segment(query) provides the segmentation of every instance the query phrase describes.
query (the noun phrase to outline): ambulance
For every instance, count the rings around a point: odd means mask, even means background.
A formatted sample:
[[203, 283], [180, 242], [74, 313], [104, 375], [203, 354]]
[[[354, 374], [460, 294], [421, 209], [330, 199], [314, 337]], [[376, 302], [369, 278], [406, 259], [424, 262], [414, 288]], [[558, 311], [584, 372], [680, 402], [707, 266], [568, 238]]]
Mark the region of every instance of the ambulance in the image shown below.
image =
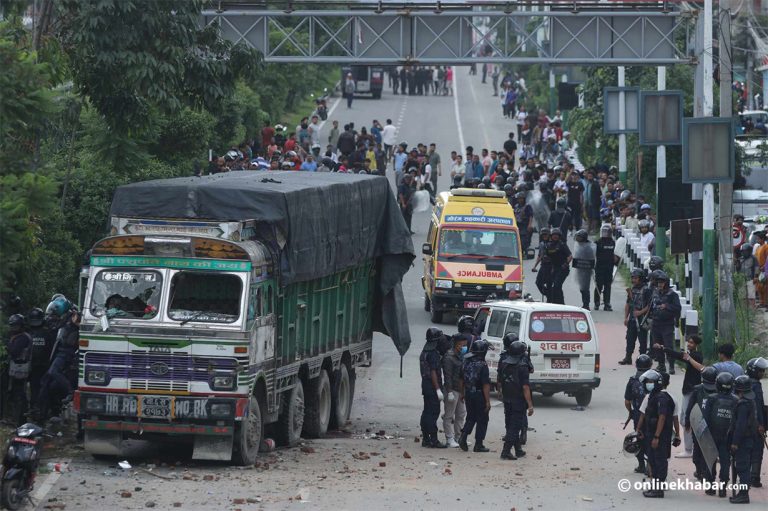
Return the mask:
[[434, 323], [442, 323], [443, 313], [472, 314], [485, 302], [498, 299], [513, 299], [522, 297], [523, 277], [520, 238], [513, 209], [503, 192], [494, 190], [460, 188], [447, 192], [442, 192], [436, 198], [426, 242], [422, 247], [424, 270], [422, 281], [424, 292], [424, 307]]

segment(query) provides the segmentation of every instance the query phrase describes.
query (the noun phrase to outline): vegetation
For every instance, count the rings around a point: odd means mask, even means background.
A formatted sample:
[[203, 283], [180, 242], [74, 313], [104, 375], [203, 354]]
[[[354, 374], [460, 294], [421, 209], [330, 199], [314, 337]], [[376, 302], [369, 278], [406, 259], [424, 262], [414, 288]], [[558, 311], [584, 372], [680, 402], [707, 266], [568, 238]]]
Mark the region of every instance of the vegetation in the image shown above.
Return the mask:
[[105, 233], [111, 199], [116, 186], [138, 180], [190, 175], [207, 164], [209, 148], [217, 155], [257, 135], [267, 118], [277, 123], [286, 119], [312, 93], [318, 93], [337, 69], [326, 65], [266, 65], [256, 51], [220, 39], [214, 27], [200, 29], [197, 16], [206, 3], [201, 0], [37, 0], [36, 22], [31, 28], [23, 25], [23, 15], [31, 3], [25, 0], [3, 1], [0, 28], [0, 195], [0, 302], [19, 294], [26, 309], [45, 305], [54, 291], [77, 296], [76, 276], [88, 247]]

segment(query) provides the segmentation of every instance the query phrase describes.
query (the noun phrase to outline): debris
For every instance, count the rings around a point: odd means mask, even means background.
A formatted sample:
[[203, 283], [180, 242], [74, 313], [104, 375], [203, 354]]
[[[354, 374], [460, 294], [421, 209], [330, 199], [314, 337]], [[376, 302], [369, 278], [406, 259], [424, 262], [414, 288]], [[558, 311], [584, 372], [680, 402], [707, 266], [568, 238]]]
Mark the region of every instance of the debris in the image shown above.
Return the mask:
[[184, 480], [188, 480], [197, 481], [198, 479], [195, 475], [191, 474], [184, 474], [182, 478]]
[[56, 510], [54, 509], [62, 510], [66, 508], [65, 504], [61, 503], [55, 503], [53, 504], [48, 504], [44, 506], [44, 509]]
[[452, 475], [452, 472], [450, 468], [445, 468], [443, 473], [446, 475]]
[[380, 436], [386, 436], [386, 434], [385, 430], [381, 430], [377, 432], [377, 435]]
[[[151, 470], [143, 468], [144, 467], [137, 467], [138, 469], [139, 470], [143, 472], [154, 476], [165, 480], [171, 480], [175, 479], [175, 478], [167, 476], [152, 472]], [[184, 477], [186, 478], [186, 473]]]
[[581, 469], [578, 467], [570, 467], [570, 470], [573, 471], [578, 471]]
[[386, 463], [382, 461], [380, 462], [379, 463], [379, 467], [386, 467]]
[[241, 505], [246, 503], [246, 500], [243, 498], [236, 498], [232, 500], [232, 503], [236, 505]]
[[537, 460], [541, 460], [542, 458], [542, 456], [541, 455], [537, 455], [536, 458]]
[[142, 491], [142, 487], [138, 487], [138, 486], [134, 488], [134, 492], [135, 491], [137, 492]]
[[246, 499], [247, 503], [260, 503], [262, 502], [262, 498], [260, 497], [257, 497], [253, 498], [248, 498]]
[[205, 474], [203, 478], [204, 481], [212, 481], [214, 480], [214, 476], [209, 474]]
[[105, 476], [113, 476], [117, 474], [113, 471], [111, 470], [107, 470], [103, 472], [104, 477]]
[[555, 433], [558, 434], [562, 434], [562, 430], [556, 430]]
[[309, 446], [302, 446], [300, 449], [302, 453], [308, 454], [312, 454], [315, 453], [315, 449]]
[[428, 465], [435, 467], [439, 466], [439, 464], [435, 462], [431, 461], [427, 463], [429, 464]]
[[126, 460], [118, 462], [118, 465], [121, 469], [126, 470], [130, 470], [132, 467], [128, 461]]
[[594, 500], [590, 497], [584, 496], [582, 496], [582, 500], [587, 502], [591, 502]]
[[150, 508], [154, 508], [156, 505], [157, 504], [153, 501], [149, 501], [145, 503], [145, 507]]
[[585, 407], [583, 406], [575, 406], [577, 407], [572, 407], [571, 410], [576, 411], [585, 411]]
[[122, 491], [120, 495], [122, 499], [123, 498], [130, 498], [132, 497], [132, 493], [128, 491]]
[[420, 437], [416, 436], [418, 437], [414, 437], [414, 442], [417, 443], [421, 441]]
[[407, 452], [409, 451], [404, 451], [403, 454], [403, 458], [407, 459], [411, 459], [411, 455]]
[[359, 460], [366, 460], [370, 459], [370, 456], [364, 452], [361, 451], [361, 452], [352, 455], [353, 458]]
[[269, 438], [265, 438], [261, 443], [260, 450], [263, 452], [270, 452], [274, 450], [276, 446], [276, 443], [274, 439]]
[[182, 503], [180, 502], [174, 502], [173, 505], [173, 507], [178, 508], [182, 507]]

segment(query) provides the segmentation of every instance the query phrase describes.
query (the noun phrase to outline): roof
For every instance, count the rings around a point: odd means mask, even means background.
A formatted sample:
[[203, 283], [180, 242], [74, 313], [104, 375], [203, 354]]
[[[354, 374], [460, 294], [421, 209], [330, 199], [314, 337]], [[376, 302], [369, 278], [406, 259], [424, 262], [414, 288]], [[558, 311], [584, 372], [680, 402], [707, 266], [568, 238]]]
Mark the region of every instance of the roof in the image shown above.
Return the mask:
[[523, 300], [496, 300], [494, 301], [485, 303], [482, 305], [489, 305], [513, 308], [520, 310], [535, 311], [560, 311], [581, 312], [589, 315], [589, 311], [577, 306], [565, 305], [540, 302], [530, 302]]

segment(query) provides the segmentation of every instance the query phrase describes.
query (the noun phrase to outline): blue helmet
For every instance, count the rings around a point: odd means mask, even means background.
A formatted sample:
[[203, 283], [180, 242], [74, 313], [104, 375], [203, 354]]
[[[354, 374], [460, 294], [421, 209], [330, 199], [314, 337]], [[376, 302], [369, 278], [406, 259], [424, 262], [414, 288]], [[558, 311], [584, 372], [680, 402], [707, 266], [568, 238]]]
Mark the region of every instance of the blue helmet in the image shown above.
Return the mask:
[[45, 312], [46, 317], [51, 318], [61, 318], [68, 312], [72, 309], [72, 303], [64, 296], [59, 294], [54, 296], [52, 300], [48, 305]]

